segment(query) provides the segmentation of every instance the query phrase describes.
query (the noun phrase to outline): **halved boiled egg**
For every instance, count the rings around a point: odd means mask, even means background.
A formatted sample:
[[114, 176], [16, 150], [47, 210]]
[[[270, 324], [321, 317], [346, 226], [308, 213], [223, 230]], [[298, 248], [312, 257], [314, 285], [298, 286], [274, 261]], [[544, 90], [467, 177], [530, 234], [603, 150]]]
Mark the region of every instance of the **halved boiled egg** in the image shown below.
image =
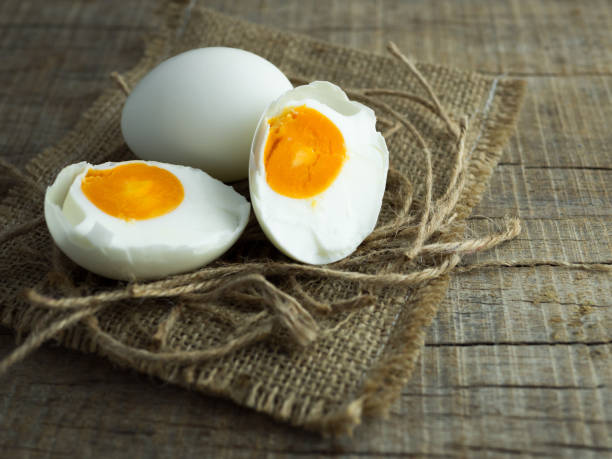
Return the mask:
[[93, 272], [106, 277], [124, 280], [141, 280], [158, 278], [191, 270], [206, 264], [223, 254], [239, 237], [246, 225], [251, 208], [246, 199], [228, 186], [197, 169], [150, 161], [128, 161], [120, 163], [106, 163], [96, 166], [83, 162], [65, 167], [47, 190], [45, 197], [45, 218], [50, 232], [58, 247], [77, 264]]
[[322, 264], [334, 262], [352, 253], [374, 228], [381, 208], [388, 168], [388, 151], [383, 137], [375, 128], [376, 119], [373, 110], [348, 98], [340, 88], [328, 82], [317, 81], [288, 91], [268, 107], [260, 120], [252, 145], [249, 168], [249, 184], [252, 204], [259, 223], [268, 237], [277, 248], [293, 259], [312, 264]]

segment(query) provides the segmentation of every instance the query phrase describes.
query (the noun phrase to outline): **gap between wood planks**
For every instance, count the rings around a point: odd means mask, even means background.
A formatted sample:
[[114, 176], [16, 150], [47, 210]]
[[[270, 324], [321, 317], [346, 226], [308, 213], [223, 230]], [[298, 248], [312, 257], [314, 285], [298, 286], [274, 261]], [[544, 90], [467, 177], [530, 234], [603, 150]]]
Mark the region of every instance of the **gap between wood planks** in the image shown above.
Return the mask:
[[514, 341], [499, 341], [493, 342], [483, 341], [461, 342], [447, 342], [425, 343], [425, 347], [464, 347], [487, 346], [549, 346], [564, 345], [571, 346], [576, 345], [595, 346], [612, 344], [612, 339], [608, 340], [580, 341]]
[[600, 166], [563, 166], [541, 165], [525, 165], [524, 163], [512, 162], [499, 162], [496, 166], [505, 167], [511, 166], [521, 167], [525, 169], [538, 169], [547, 170], [551, 169], [570, 170], [579, 170], [602, 171], [612, 171], [612, 167]]

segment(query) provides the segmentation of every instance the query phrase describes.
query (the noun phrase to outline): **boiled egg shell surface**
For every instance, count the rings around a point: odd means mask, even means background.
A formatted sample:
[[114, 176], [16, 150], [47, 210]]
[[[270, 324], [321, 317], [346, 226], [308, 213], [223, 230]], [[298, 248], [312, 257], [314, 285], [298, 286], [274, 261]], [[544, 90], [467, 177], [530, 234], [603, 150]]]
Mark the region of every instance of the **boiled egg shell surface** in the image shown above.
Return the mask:
[[275, 246], [289, 257], [309, 264], [322, 264], [334, 262], [349, 255], [374, 229], [381, 208], [388, 168], [388, 151], [383, 137], [375, 128], [376, 119], [373, 110], [357, 102], [350, 101], [340, 88], [328, 82], [317, 81], [288, 91], [266, 109], [260, 121], [253, 141], [249, 167], [249, 183], [252, 205], [261, 227]]
[[60, 249], [77, 264], [99, 275], [120, 280], [139, 280], [154, 279], [195, 269], [215, 259], [227, 250], [238, 238], [246, 226], [251, 208], [246, 199], [228, 186], [197, 169], [150, 161], [128, 161], [121, 163], [106, 163], [96, 166], [83, 162], [64, 167], [47, 191], [45, 197], [45, 218], [52, 237]]
[[211, 47], [191, 50], [168, 59], [153, 69], [133, 88], [123, 108], [121, 123], [122, 134], [128, 146], [139, 158], [197, 167], [216, 178], [228, 182], [247, 178], [251, 142], [259, 119], [265, 107], [293, 86], [280, 70], [264, 58], [240, 49], [221, 47]]

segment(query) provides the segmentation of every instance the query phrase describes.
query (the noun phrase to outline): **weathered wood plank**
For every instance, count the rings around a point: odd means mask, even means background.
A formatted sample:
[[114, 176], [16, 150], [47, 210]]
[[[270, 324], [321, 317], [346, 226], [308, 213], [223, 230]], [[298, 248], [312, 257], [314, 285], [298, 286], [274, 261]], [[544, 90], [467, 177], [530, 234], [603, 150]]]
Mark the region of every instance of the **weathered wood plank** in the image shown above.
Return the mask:
[[[422, 366], [421, 374], [405, 389], [405, 394], [414, 383], [413, 393], [430, 394], [422, 403], [424, 415], [430, 409], [429, 400], [433, 399], [438, 405], [436, 414], [449, 422], [439, 421], [438, 442], [467, 446], [476, 439], [473, 429], [479, 425], [484, 439], [473, 446], [495, 449], [505, 448], [517, 451], [533, 451], [556, 456], [562, 453], [569, 455], [576, 452], [547, 448], [547, 443], [586, 445], [609, 448], [610, 413], [605, 408], [611, 395], [606, 388], [611, 376], [608, 364], [611, 346], [503, 346], [427, 347], [421, 362], [432, 362]], [[466, 436], [472, 439], [462, 443], [455, 439]], [[464, 432], [466, 422], [471, 424], [471, 432]], [[415, 410], [419, 403], [415, 400]]]
[[[518, 125], [501, 162], [503, 163], [520, 165], [527, 169], [538, 168], [555, 170], [562, 169], [576, 169], [608, 172], [612, 169], [612, 136], [608, 122], [612, 117], [612, 78], [604, 76], [592, 77], [544, 77], [528, 78], [528, 89]], [[601, 182], [594, 181], [610, 191], [610, 182]]]
[[117, 0], [102, 2], [74, 2], [67, 0], [48, 2], [23, 2], [19, 0], [0, 1], [0, 151], [5, 158], [20, 166], [43, 149], [57, 142], [76, 122], [81, 114], [109, 84], [109, 73], [113, 70], [123, 71], [132, 68], [143, 52], [143, 34], [153, 26], [147, 19], [151, 17], [154, 3], [143, 0], [130, 1], [128, 8], [125, 2]]
[[[520, 261], [529, 261], [539, 259], [547, 259], [576, 262], [605, 263], [612, 263], [612, 242], [609, 231], [612, 220], [608, 217], [593, 218], [595, 217], [535, 218], [524, 218], [521, 222], [523, 231], [516, 238], [500, 247], [465, 258], [471, 262], [484, 262], [503, 258]], [[472, 237], [497, 231], [503, 226], [504, 218], [497, 218], [483, 217], [476, 214], [470, 218], [466, 237]], [[576, 272], [577, 279], [582, 279], [591, 275], [590, 274]]]
[[602, 273], [584, 276], [584, 272], [570, 271], [563, 273], [553, 268], [511, 268], [508, 274], [497, 268], [476, 273], [459, 275], [453, 279], [448, 296], [429, 332], [427, 342], [433, 345], [443, 345], [479, 343], [491, 344], [500, 343], [532, 344], [539, 345], [561, 343], [612, 343], [612, 334], [609, 328], [612, 318], [611, 289], [605, 284], [606, 274]]
[[608, 170], [537, 168], [533, 169], [515, 165], [502, 165], [496, 168], [495, 174], [492, 176], [489, 190], [485, 194], [478, 208], [474, 209], [474, 214], [492, 217], [501, 217], [510, 213], [525, 219], [541, 219], [546, 218], [554, 220], [572, 218], [609, 218], [612, 214], [612, 197], [610, 187], [612, 180], [612, 170]]
[[537, 2], [476, 0], [468, 2], [419, 0], [408, 2], [400, 0], [381, 0], [374, 2], [357, 2], [346, 0], [302, 2], [298, 0], [253, 2], [214, 0], [207, 3], [216, 9], [257, 22], [278, 26], [328, 41], [383, 53], [387, 41], [392, 40], [419, 60], [441, 62], [449, 65], [499, 74], [556, 75], [595, 75], [612, 73], [612, 59], [608, 50], [612, 48], [612, 37], [609, 32], [612, 10], [607, 0], [592, 0], [578, 3], [574, 1], [541, 0]]
[[[610, 448], [608, 432], [612, 424], [610, 413], [606, 408], [612, 401], [606, 387], [611, 379], [609, 362], [612, 345], [584, 346], [476, 346], [459, 347], [426, 347], [414, 377], [391, 412], [389, 419], [367, 423], [362, 434], [351, 439], [329, 440], [278, 424], [264, 417], [222, 401], [161, 384], [130, 372], [115, 369], [99, 358], [85, 357], [70, 351], [47, 348], [14, 370], [11, 378], [0, 381], [1, 421], [12, 428], [0, 430], [0, 443], [16, 452], [53, 451], [52, 457], [78, 453], [87, 456], [111, 455], [118, 458], [133, 457], [135, 451], [144, 456], [215, 455], [219, 457], [247, 457], [252, 454], [326, 455], [338, 452], [346, 456], [417, 454], [461, 457], [472, 451], [531, 453], [548, 457], [575, 457], [577, 449], [601, 453]], [[44, 380], [30, 379], [31, 372], [45, 371]], [[47, 360], [55, 364], [47, 369]]]

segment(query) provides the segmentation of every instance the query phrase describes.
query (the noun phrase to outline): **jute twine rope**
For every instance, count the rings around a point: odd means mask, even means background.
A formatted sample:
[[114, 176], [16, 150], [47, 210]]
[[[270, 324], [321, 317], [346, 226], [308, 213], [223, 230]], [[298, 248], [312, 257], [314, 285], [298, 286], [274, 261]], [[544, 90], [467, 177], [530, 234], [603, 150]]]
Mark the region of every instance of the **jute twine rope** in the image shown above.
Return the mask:
[[[464, 240], [438, 242], [440, 236], [455, 228], [455, 207], [465, 187], [469, 154], [465, 146], [468, 119], [453, 121], [426, 80], [413, 63], [391, 42], [388, 49], [422, 85], [430, 100], [411, 93], [381, 88], [347, 89], [348, 95], [377, 109], [379, 123], [386, 127], [383, 134], [387, 139], [403, 129], [410, 133], [422, 149], [426, 171], [424, 196], [420, 201], [420, 216], [410, 213], [414, 203], [412, 186], [405, 176], [391, 168], [387, 179], [395, 191], [386, 196], [395, 212], [394, 219], [375, 229], [350, 258], [325, 266], [313, 266], [287, 262], [269, 262], [217, 263], [197, 271], [153, 282], [124, 284], [112, 290], [86, 294], [73, 284], [68, 273], [62, 271], [61, 263], [55, 263], [48, 277], [60, 281], [69, 294], [61, 297], [51, 296], [34, 287], [23, 294], [31, 304], [59, 315], [51, 323], [34, 329], [20, 346], [0, 362], [0, 375], [42, 345], [45, 341], [78, 324], [86, 328], [91, 339], [108, 353], [129, 362], [146, 362], [192, 364], [222, 357], [274, 335], [287, 335], [300, 346], [304, 346], [342, 326], [358, 310], [376, 303], [376, 296], [366, 292], [332, 303], [321, 302], [302, 288], [297, 278], [323, 281], [338, 279], [366, 287], [417, 286], [449, 273], [500, 266], [533, 266], [546, 265], [611, 272], [612, 266], [547, 260], [527, 261], [506, 261], [461, 265], [462, 256], [491, 248], [516, 237], [521, 231], [519, 219], [507, 219], [504, 230], [498, 233]], [[103, 330], [97, 315], [114, 303], [157, 298], [174, 298], [181, 304], [172, 308], [151, 337], [156, 349], [137, 348], [127, 345]], [[446, 190], [439, 199], [433, 199], [432, 155], [428, 143], [409, 120], [377, 96], [392, 96], [408, 99], [419, 104], [436, 115], [455, 139], [456, 158]], [[167, 336], [185, 308], [201, 310], [234, 326], [224, 342], [206, 349], [190, 351], [167, 349]], [[215, 304], [215, 300], [225, 300], [261, 309], [246, 320], [237, 320], [225, 309]], [[44, 218], [38, 217], [0, 234], [2, 244], [30, 231], [43, 223]], [[44, 193], [43, 187], [31, 177], [4, 161], [1, 166], [15, 179]], [[329, 329], [322, 328], [315, 316], [351, 311], [347, 317]], [[356, 270], [370, 263], [387, 264], [390, 268], [374, 274]], [[242, 236], [243, 241], [262, 239], [262, 233], [252, 226]], [[111, 76], [126, 95], [131, 90], [120, 74], [113, 72]], [[280, 277], [287, 281], [292, 294], [287, 293], [268, 279]], [[411, 267], [409, 272], [391, 270], [398, 260]], [[296, 78], [295, 83], [305, 82]]]

